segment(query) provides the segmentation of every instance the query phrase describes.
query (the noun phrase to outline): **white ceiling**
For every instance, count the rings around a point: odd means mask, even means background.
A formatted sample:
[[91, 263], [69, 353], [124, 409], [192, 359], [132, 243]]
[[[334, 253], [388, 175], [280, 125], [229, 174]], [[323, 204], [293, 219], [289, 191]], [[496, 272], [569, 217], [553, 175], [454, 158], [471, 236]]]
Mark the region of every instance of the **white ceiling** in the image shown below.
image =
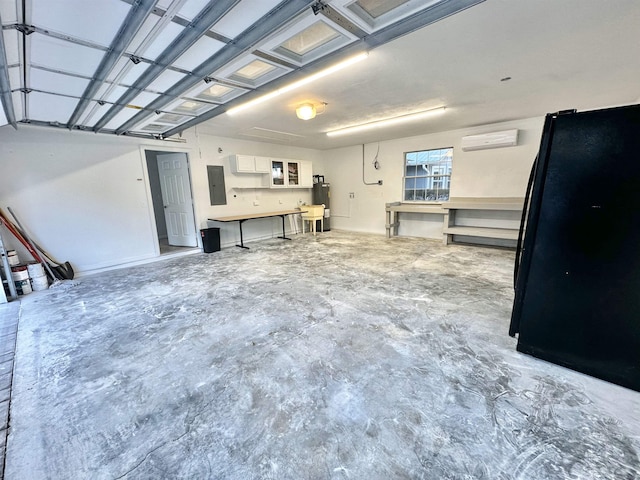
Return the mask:
[[[15, 123], [23, 122], [134, 135], [171, 135], [190, 125], [210, 134], [324, 149], [537, 116], [564, 109], [587, 109], [635, 103], [640, 100], [640, 34], [640, 3], [636, 0], [486, 0], [423, 27], [433, 17], [424, 14], [435, 0], [408, 0], [404, 16], [371, 27], [353, 15], [352, 0], [324, 1], [331, 7], [313, 15], [310, 1], [230, 0], [203, 34], [182, 44], [182, 50], [165, 50], [197, 21], [202, 8], [221, 3], [201, 0], [150, 0], [147, 17], [138, 17], [139, 24], [128, 43], [108, 68], [99, 69], [123, 31], [123, 22], [132, 16], [133, 6], [146, 0], [25, 0], [27, 17], [22, 20], [23, 0], [0, 0], [5, 59], [0, 64], [10, 87]], [[350, 67], [231, 116], [225, 109], [286, 84], [367, 46], [370, 57]], [[335, 51], [315, 50], [298, 58], [286, 57], [276, 47], [304, 25], [323, 20], [341, 34]], [[447, 113], [400, 126], [329, 138], [326, 131], [445, 105]], [[276, 66], [272, 73], [250, 83], [232, 75], [240, 66], [257, 59]], [[217, 82], [236, 88], [220, 104], [190, 101]], [[297, 120], [294, 109], [304, 102], [327, 103], [324, 113], [309, 121]], [[473, 0], [445, 0], [435, 7], [472, 5]], [[36, 29], [26, 36], [15, 28], [23, 23]], [[0, 109], [0, 123], [12, 123], [10, 115]], [[137, 65], [130, 60], [131, 56], [142, 59]], [[68, 123], [80, 105], [76, 120]], [[244, 48], [243, 38], [251, 40]]]

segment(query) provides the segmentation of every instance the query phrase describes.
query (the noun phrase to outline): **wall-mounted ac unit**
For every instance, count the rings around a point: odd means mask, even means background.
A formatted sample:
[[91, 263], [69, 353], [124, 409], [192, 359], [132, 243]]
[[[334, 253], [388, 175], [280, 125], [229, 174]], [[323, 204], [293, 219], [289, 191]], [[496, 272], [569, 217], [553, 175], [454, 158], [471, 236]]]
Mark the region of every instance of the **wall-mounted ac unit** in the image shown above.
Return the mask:
[[463, 137], [461, 143], [461, 147], [463, 151], [467, 151], [487, 149], [513, 146], [517, 146], [518, 133], [518, 129], [502, 131], [482, 134], [466, 136]]

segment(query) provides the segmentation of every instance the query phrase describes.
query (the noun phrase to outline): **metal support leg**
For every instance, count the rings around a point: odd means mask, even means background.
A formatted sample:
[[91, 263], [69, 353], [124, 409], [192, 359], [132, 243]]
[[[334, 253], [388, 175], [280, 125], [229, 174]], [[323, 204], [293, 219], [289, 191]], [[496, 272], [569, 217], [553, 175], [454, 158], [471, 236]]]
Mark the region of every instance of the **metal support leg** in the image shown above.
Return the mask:
[[246, 249], [249, 249], [249, 247], [244, 246], [243, 241], [243, 233], [242, 224], [243, 224], [245, 220], [239, 220], [240, 239], [241, 240], [239, 246], [237, 243], [236, 246], [238, 247]]
[[282, 236], [276, 237], [282, 239], [291, 240], [291, 238], [286, 237], [285, 228], [285, 216], [287, 215], [280, 215], [280, 216], [282, 220], [282, 232], [283, 230]]

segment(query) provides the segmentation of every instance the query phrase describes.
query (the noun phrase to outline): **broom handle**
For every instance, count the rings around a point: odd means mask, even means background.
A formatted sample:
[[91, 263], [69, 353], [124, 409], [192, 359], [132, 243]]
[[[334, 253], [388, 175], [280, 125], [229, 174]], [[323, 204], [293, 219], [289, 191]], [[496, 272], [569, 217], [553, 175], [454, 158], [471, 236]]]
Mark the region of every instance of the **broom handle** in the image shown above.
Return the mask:
[[37, 261], [41, 262], [42, 260], [39, 255], [31, 245], [27, 241], [17, 230], [15, 226], [8, 220], [0, 209], [0, 223], [6, 227], [14, 236], [28, 251], [33, 257]]
[[[44, 257], [52, 263], [56, 265], [60, 266], [61, 264], [52, 258], [39, 244], [34, 241], [31, 241], [32, 245], [38, 252], [42, 256], [42, 260], [46, 260]], [[14, 226], [17, 230], [24, 238], [25, 234], [24, 229], [20, 223], [17, 217], [11, 208], [12, 207], [7, 207], [8, 210], [17, 224], [17, 228], [14, 224]]]
[[21, 233], [25, 240], [31, 245], [33, 249], [36, 253], [38, 257], [36, 260], [40, 260], [40, 262], [47, 271], [54, 281], [57, 277], [53, 273], [47, 262], [43, 258], [42, 256], [33, 245], [33, 243], [16, 217], [10, 207], [8, 207], [9, 212], [10, 212], [16, 221], [17, 224], [21, 231]]

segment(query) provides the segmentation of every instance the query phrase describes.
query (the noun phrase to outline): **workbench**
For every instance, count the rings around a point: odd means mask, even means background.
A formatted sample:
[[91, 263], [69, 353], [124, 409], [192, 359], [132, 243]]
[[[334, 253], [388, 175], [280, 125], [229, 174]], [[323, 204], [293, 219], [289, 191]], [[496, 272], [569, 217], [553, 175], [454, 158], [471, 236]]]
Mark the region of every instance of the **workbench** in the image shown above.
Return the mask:
[[410, 203], [394, 202], [392, 203], [387, 203], [385, 208], [387, 217], [386, 227], [387, 237], [397, 236], [400, 221], [399, 216], [400, 213], [414, 213], [435, 214], [444, 215], [446, 211], [441, 204], [428, 204]]
[[[454, 235], [469, 237], [479, 237], [515, 241], [519, 238], [519, 223], [525, 199], [517, 197], [453, 197], [443, 207], [447, 213], [444, 218], [444, 224], [443, 231], [445, 244], [453, 243]], [[478, 211], [511, 213], [513, 226], [494, 228], [486, 226], [473, 226], [457, 223], [456, 218], [457, 213], [466, 211]]]
[[[453, 243], [454, 236], [474, 237], [501, 240], [516, 241], [518, 237], [520, 219], [524, 202], [524, 198], [504, 197], [451, 197], [449, 201], [438, 204], [405, 203], [399, 202], [387, 203], [385, 208], [387, 217], [386, 228], [388, 238], [398, 235], [398, 229], [400, 221], [399, 214], [403, 213], [442, 214], [444, 243], [448, 244]], [[477, 215], [478, 224], [470, 224], [471, 220], [464, 220], [456, 221], [457, 214], [462, 214], [470, 211], [485, 212]], [[504, 218], [496, 219], [496, 213]]]
[[236, 215], [222, 217], [210, 218], [207, 220], [217, 222], [233, 222], [237, 221], [239, 223], [240, 237], [240, 244], [236, 244], [237, 247], [248, 249], [250, 248], [243, 244], [243, 231], [242, 227], [244, 222], [248, 220], [275, 217], [281, 217], [282, 221], [282, 236], [278, 236], [277, 238], [288, 240], [292, 240], [286, 236], [285, 229], [285, 217], [289, 215], [303, 213], [298, 209], [292, 209], [290, 210], [286, 210], [274, 212], [254, 213], [252, 214]]

